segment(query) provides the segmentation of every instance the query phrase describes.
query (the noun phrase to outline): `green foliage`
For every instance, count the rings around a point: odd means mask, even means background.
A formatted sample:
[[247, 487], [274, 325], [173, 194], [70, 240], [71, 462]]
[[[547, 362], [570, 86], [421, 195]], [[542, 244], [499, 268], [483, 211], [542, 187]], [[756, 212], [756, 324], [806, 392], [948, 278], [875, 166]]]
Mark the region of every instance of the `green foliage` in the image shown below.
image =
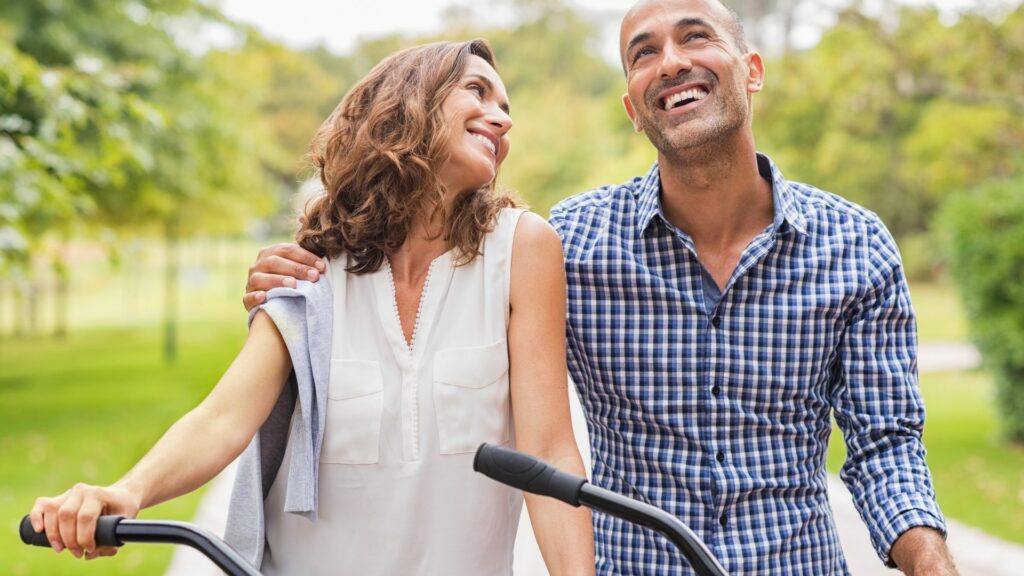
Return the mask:
[[998, 391], [998, 405], [1006, 434], [1017, 441], [1024, 441], [1024, 193], [1024, 177], [1013, 180], [993, 181], [970, 193], [956, 196], [947, 203], [940, 216], [941, 225], [948, 231], [952, 246], [950, 251], [953, 273], [960, 287], [971, 323], [971, 332], [987, 362], [994, 372]]
[[1014, 11], [998, 21], [967, 13], [953, 27], [942, 23], [936, 10], [924, 8], [903, 8], [896, 23], [867, 17], [851, 8], [814, 48], [768, 63], [766, 90], [756, 98], [758, 146], [779, 161], [789, 177], [809, 182], [838, 193], [879, 213], [898, 237], [926, 231], [938, 206], [947, 198], [991, 178], [1005, 178], [1024, 174], [1020, 151], [1024, 146], [1024, 55], [1024, 5]]
[[656, 155], [644, 136], [634, 134], [621, 103], [624, 85], [621, 69], [603, 60], [594, 48], [600, 38], [596, 26], [561, 0], [506, 0], [501, 4], [514, 15], [514, 23], [506, 27], [484, 28], [473, 23], [488, 20], [474, 15], [471, 8], [454, 8], [449, 11], [448, 27], [435, 36], [421, 37], [388, 36], [359, 42], [353, 53], [328, 64], [345, 78], [344, 91], [382, 58], [411, 45], [440, 40], [465, 40], [478, 37], [487, 38], [495, 53], [497, 68], [509, 92], [514, 129], [510, 132], [512, 151], [502, 167], [499, 183], [516, 191], [537, 213], [546, 214], [554, 202], [596, 186], [623, 181], [648, 170]]
[[266, 208], [269, 189], [261, 175], [270, 158], [250, 144], [262, 140], [247, 119], [252, 111], [238, 96], [247, 90], [206, 59], [187, 49], [178, 38], [185, 27], [221, 22], [220, 15], [196, 0], [77, 2], [53, 0], [6, 3], [0, 11], [0, 142], [4, 178], [0, 179], [0, 228], [10, 237], [20, 236], [23, 262], [53, 235], [94, 234], [103, 229], [136, 231], [175, 222], [197, 225], [215, 222], [221, 227], [240, 224], [247, 215]]

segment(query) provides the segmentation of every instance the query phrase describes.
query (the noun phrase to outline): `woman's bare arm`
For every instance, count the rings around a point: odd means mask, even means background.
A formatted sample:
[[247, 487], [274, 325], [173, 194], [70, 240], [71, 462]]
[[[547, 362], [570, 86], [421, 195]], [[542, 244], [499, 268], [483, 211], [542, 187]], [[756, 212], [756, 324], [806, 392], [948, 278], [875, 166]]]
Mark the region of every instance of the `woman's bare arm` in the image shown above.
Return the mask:
[[[512, 405], [517, 448], [568, 472], [585, 476], [584, 466], [573, 434], [569, 409], [565, 343], [566, 285], [561, 245], [558, 235], [543, 219], [533, 213], [524, 213], [518, 222], [513, 247], [510, 298], [509, 352]], [[526, 494], [526, 501], [535, 534], [549, 572], [553, 575], [594, 574], [594, 550], [591, 514], [586, 508], [575, 508], [550, 498]]]
[[66, 547], [75, 556], [89, 558], [112, 555], [116, 548], [96, 549], [94, 538], [96, 519], [102, 514], [116, 514], [134, 518], [138, 511], [189, 492], [208, 482], [241, 453], [273, 409], [291, 369], [291, 361], [282, 338], [267, 313], [259, 312], [254, 319], [246, 343], [224, 375], [202, 403], [177, 421], [127, 474], [113, 485], [106, 487], [78, 484], [60, 496], [37, 499], [31, 514], [32, 525], [38, 531], [45, 529], [52, 546], [59, 552]]

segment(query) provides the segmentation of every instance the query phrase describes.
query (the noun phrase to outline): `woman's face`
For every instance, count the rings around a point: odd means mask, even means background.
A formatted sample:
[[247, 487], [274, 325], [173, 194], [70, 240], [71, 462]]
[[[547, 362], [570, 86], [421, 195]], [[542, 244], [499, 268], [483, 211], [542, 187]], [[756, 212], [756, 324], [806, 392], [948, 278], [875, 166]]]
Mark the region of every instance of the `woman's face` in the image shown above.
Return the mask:
[[478, 190], [495, 179], [498, 167], [508, 153], [510, 144], [507, 134], [512, 127], [506, 90], [496, 71], [483, 59], [477, 56], [471, 56], [464, 71], [455, 88], [442, 104], [442, 113], [451, 130], [451, 138], [448, 144], [450, 156], [438, 171], [439, 180], [452, 192], [458, 192]]

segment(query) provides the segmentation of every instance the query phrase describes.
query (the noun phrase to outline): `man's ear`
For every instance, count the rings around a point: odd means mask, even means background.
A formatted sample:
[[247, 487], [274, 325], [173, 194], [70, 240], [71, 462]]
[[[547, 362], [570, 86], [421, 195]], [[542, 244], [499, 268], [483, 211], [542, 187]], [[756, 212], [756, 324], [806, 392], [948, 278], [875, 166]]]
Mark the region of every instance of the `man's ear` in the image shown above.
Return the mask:
[[748, 68], [747, 83], [747, 88], [749, 93], [756, 93], [762, 90], [765, 77], [765, 73], [764, 64], [761, 56], [758, 52], [751, 51], [745, 56]]
[[629, 96], [628, 93], [623, 95], [622, 99], [625, 110], [633, 125], [635, 132], [639, 133], [643, 131], [642, 126]]

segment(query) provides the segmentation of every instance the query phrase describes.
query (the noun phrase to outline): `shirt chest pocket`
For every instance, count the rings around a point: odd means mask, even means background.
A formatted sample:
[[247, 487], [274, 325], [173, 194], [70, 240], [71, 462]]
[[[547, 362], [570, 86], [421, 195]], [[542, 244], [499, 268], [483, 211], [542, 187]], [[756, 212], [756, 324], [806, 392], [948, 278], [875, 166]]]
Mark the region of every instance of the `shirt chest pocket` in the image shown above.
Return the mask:
[[501, 340], [488, 346], [449, 349], [438, 351], [434, 357], [433, 391], [439, 436], [440, 454], [473, 453], [482, 442], [505, 443], [509, 440], [510, 412], [507, 341]]
[[322, 463], [351, 464], [373, 464], [378, 462], [381, 424], [383, 405], [383, 381], [381, 369], [377, 361], [331, 359], [331, 364], [325, 429], [321, 457]]

